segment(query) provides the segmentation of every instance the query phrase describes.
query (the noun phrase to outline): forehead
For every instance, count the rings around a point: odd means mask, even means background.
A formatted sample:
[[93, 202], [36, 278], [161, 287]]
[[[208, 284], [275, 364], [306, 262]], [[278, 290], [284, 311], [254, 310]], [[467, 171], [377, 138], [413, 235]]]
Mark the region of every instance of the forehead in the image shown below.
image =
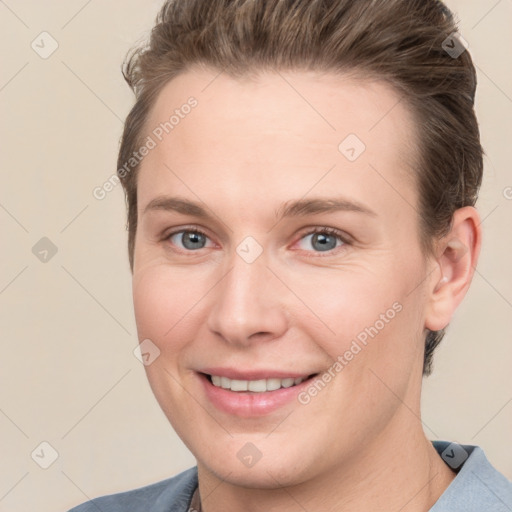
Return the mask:
[[[415, 189], [411, 171], [417, 150], [414, 121], [404, 99], [386, 82], [308, 71], [278, 72], [263, 72], [252, 78], [233, 78], [221, 72], [194, 68], [171, 81], [161, 90], [146, 122], [145, 134], [154, 140], [155, 146], [142, 161], [139, 182], [140, 205], [150, 200], [157, 190], [170, 184], [185, 191], [184, 184], [197, 187], [204, 192], [211, 192], [211, 186], [229, 182], [231, 191], [236, 190], [249, 201], [251, 190], [259, 193], [288, 190], [291, 195], [303, 196], [312, 187], [329, 189], [333, 185], [342, 186], [351, 194], [373, 180], [375, 193], [383, 194], [385, 181], [392, 189], [402, 182]], [[334, 168], [329, 177], [316, 185], [323, 174]], [[190, 103], [190, 98], [194, 99], [195, 107], [183, 107]], [[185, 177], [188, 183], [180, 183], [179, 177]]]

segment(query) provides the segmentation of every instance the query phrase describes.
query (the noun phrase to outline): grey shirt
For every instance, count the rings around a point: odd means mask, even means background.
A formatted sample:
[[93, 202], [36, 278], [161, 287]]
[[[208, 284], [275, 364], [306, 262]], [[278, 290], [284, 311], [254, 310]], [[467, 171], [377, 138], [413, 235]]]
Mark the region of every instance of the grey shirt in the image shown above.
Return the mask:
[[[512, 483], [492, 466], [479, 446], [461, 445], [444, 441], [431, 441], [441, 458], [458, 474], [429, 512], [512, 512]], [[96, 498], [72, 509], [68, 512], [188, 512], [193, 494], [198, 484], [197, 465], [173, 477], [154, 484], [129, 491]]]

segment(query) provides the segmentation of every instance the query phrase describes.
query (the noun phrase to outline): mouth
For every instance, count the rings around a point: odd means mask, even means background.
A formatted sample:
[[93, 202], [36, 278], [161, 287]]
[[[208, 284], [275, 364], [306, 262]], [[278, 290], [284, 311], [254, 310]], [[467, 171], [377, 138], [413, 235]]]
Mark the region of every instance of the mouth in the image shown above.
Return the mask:
[[[266, 416], [287, 406], [301, 407], [300, 403], [297, 398], [300, 392], [305, 390], [320, 373], [288, 375], [282, 373], [278, 375], [268, 372], [249, 375], [234, 371], [228, 372], [223, 370], [223, 373], [230, 373], [231, 377], [220, 375], [212, 369], [211, 373], [201, 372], [195, 372], [202, 384], [206, 399], [218, 410], [229, 415], [245, 418], [253, 418]], [[252, 377], [251, 379], [242, 379], [241, 376]]]
[[231, 379], [227, 377], [218, 375], [203, 374], [213, 386], [234, 392], [241, 393], [245, 392], [254, 393], [263, 393], [275, 391], [284, 388], [290, 388], [298, 385], [305, 381], [317, 376], [319, 374], [313, 374], [302, 377], [290, 377], [284, 378], [274, 377], [263, 379], [253, 380]]

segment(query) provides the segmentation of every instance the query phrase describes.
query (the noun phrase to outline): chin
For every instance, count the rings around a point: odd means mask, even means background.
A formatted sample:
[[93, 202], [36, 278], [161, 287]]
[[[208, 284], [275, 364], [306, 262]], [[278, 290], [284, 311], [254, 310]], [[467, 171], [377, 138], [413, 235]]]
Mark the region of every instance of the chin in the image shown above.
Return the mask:
[[[252, 436], [244, 436], [248, 440], [241, 443], [238, 439], [229, 446], [217, 446], [214, 450], [207, 453], [200, 449], [195, 452], [199, 470], [213, 473], [216, 477], [234, 485], [248, 488], [271, 489], [300, 484], [312, 477], [311, 469], [315, 467], [314, 461], [306, 461], [302, 452], [295, 448], [292, 442], [286, 445], [291, 449], [287, 450], [282, 443], [267, 443], [264, 447], [261, 435], [255, 436], [254, 442], [250, 440]], [[260, 446], [259, 455], [256, 446]], [[252, 454], [253, 460], [249, 459]], [[194, 452], [193, 447], [189, 448]]]
[[246, 488], [261, 489], [277, 489], [286, 486], [291, 486], [299, 484], [307, 478], [301, 478], [291, 466], [281, 467], [277, 467], [271, 464], [265, 464], [260, 460], [253, 468], [241, 468], [240, 465], [232, 464], [217, 464], [209, 465], [202, 463], [203, 468], [209, 472], [214, 473], [216, 477], [233, 485]]

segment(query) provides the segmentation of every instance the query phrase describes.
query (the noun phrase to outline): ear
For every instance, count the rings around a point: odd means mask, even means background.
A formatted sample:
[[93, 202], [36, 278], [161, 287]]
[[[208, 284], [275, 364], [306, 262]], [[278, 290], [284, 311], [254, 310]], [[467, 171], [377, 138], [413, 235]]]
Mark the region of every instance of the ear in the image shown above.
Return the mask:
[[425, 327], [433, 331], [441, 330], [448, 325], [456, 309], [464, 297], [471, 283], [480, 252], [482, 235], [479, 215], [475, 208], [469, 206], [458, 209], [454, 212], [450, 232], [436, 243], [435, 269], [430, 275], [427, 292], [428, 297], [425, 321]]

